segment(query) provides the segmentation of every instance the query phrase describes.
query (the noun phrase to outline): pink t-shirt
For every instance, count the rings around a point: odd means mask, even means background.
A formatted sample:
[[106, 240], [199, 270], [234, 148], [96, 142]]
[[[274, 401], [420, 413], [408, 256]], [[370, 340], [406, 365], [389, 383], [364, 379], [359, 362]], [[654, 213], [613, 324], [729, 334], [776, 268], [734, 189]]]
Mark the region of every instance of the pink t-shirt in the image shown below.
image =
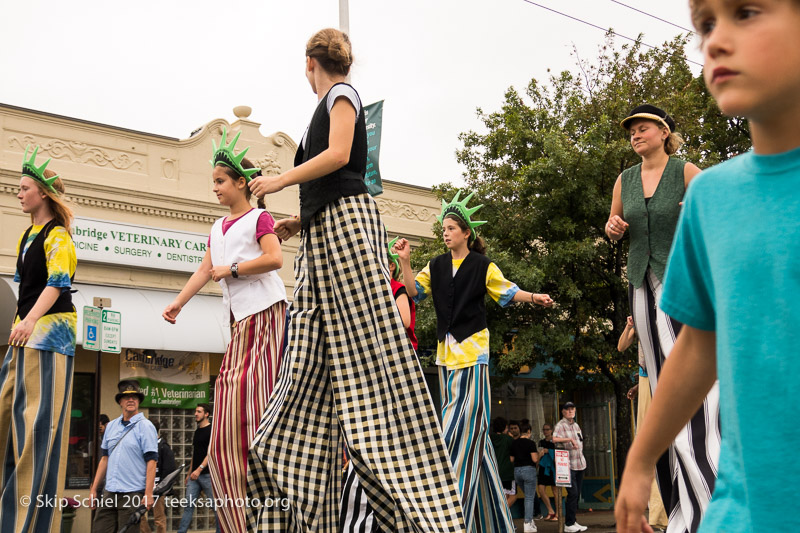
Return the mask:
[[[256, 227], [256, 240], [259, 241], [261, 237], [267, 234], [274, 234], [274, 225], [275, 223], [274, 219], [269, 212], [265, 211], [259, 215]], [[223, 236], [235, 223], [252, 210], [252, 209], [237, 218], [228, 221], [228, 216], [223, 220], [222, 227]], [[208, 242], [208, 246], [210, 249], [211, 244], [209, 235]]]

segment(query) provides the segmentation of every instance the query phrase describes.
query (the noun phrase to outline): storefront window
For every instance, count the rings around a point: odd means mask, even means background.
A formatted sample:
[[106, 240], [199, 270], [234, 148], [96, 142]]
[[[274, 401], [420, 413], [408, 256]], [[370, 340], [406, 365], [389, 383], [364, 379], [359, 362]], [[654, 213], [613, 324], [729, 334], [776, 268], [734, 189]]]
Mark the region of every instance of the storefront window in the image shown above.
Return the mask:
[[66, 480], [65, 489], [89, 489], [92, 481], [92, 458], [94, 427], [93, 417], [94, 407], [94, 374], [88, 373], [75, 373], [73, 379], [71, 412]]

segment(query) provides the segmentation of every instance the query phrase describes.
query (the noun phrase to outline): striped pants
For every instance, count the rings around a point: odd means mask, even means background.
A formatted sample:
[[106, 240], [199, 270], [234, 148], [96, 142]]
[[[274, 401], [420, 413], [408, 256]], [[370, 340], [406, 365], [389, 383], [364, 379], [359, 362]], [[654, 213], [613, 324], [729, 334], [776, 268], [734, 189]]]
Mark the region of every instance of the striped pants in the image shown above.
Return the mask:
[[[61, 524], [61, 512], [56, 505], [37, 505], [37, 496], [61, 497], [65, 481], [70, 420], [73, 367], [74, 361], [72, 356], [29, 348], [9, 347], [0, 369], [0, 436], [4, 450], [4, 457], [0, 470], [0, 532], [5, 533], [59, 533]], [[27, 498], [28, 504], [20, 503]]]
[[250, 531], [334, 533], [338, 529], [341, 492], [342, 436], [380, 530], [388, 532], [465, 532], [459, 494], [435, 412], [432, 407], [424, 377], [395, 305], [389, 282], [386, 232], [374, 201], [366, 194], [331, 202], [317, 214], [303, 233], [295, 265], [296, 287], [290, 312], [289, 341], [275, 388], [251, 449], [248, 483], [253, 499], [288, 501], [289, 511], [275, 505], [250, 508]]
[[243, 502], [246, 497], [247, 461], [249, 448], [272, 391], [279, 368], [284, 334], [286, 302], [279, 301], [267, 309], [232, 324], [231, 340], [223, 360], [215, 388], [214, 416], [208, 454], [209, 471], [215, 498], [224, 498], [224, 505], [216, 509], [220, 530], [224, 533], [239, 533], [247, 530], [247, 512]]
[[[714, 488], [718, 469], [721, 440], [719, 422], [719, 388], [717, 382], [705, 399], [703, 405], [678, 435], [666, 453], [659, 459], [656, 469], [656, 479], [668, 517], [668, 533], [693, 533], [697, 530]], [[654, 396], [662, 367], [674, 344], [681, 325], [666, 315], [658, 306], [662, 291], [661, 281], [648, 269], [643, 285], [637, 289], [629, 285], [629, 295], [635, 329], [643, 348], [651, 391]]]
[[449, 370], [444, 366], [439, 366], [441, 396], [443, 404], [444, 439], [447, 444], [454, 470], [458, 479], [465, 522], [473, 533], [509, 533], [515, 531], [510, 510], [504, 493], [493, 446], [488, 436], [490, 421], [490, 386], [488, 365], [476, 365], [468, 368]]

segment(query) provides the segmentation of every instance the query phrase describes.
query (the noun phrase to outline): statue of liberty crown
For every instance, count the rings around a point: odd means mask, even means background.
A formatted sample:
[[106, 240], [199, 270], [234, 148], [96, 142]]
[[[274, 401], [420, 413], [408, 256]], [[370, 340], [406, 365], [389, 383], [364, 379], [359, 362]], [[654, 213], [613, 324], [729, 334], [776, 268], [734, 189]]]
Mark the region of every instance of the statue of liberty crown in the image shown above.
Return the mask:
[[45, 178], [44, 172], [51, 159], [50, 157], [39, 167], [35, 166], [35, 161], [39, 148], [38, 144], [35, 148], [30, 158], [28, 158], [29, 144], [26, 149], [23, 161], [22, 174], [31, 178], [39, 182], [56, 195], [60, 194], [53, 186], [53, 184], [59, 176], [57, 175], [50, 178]]
[[400, 268], [399, 261], [399, 254], [392, 251], [392, 248], [397, 241], [401, 238], [398, 236], [389, 242], [387, 247], [389, 259], [394, 263], [396, 268], [396, 272], [399, 272]]
[[253, 179], [252, 176], [260, 171], [260, 168], [254, 168], [246, 169], [242, 167], [241, 163], [250, 147], [247, 147], [237, 155], [234, 154], [234, 147], [239, 138], [241, 131], [237, 133], [232, 141], [226, 145], [227, 137], [227, 129], [223, 127], [223, 132], [219, 147], [212, 138], [212, 145], [214, 152], [213, 157], [210, 161], [213, 167], [218, 164], [222, 164], [232, 169], [238, 174], [243, 177], [249, 182]]
[[453, 215], [464, 221], [468, 226], [472, 233], [471, 238], [477, 237], [476, 228], [488, 222], [486, 221], [472, 221], [471, 216], [483, 206], [483, 204], [470, 208], [466, 207], [468, 202], [474, 194], [474, 192], [469, 193], [463, 200], [459, 201], [461, 190], [458, 190], [449, 204], [442, 200], [442, 213], [436, 218], [441, 224], [448, 215]]

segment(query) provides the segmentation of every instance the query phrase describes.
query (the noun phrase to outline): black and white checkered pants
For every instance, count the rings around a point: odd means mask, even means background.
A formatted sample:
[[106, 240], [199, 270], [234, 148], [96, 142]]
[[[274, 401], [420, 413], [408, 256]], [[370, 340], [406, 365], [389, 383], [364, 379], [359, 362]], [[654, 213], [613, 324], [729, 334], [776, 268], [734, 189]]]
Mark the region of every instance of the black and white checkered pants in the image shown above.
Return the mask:
[[288, 344], [278, 379], [250, 451], [248, 482], [251, 497], [264, 501], [288, 498], [289, 510], [280, 505], [250, 507], [249, 524], [250, 531], [337, 532], [341, 491], [342, 442], [343, 438], [379, 528], [386, 532], [465, 532], [457, 485], [421, 368], [405, 332], [389, 286], [386, 234], [375, 202], [366, 194], [335, 201], [315, 216], [302, 238], [295, 264], [296, 283], [288, 333]]

